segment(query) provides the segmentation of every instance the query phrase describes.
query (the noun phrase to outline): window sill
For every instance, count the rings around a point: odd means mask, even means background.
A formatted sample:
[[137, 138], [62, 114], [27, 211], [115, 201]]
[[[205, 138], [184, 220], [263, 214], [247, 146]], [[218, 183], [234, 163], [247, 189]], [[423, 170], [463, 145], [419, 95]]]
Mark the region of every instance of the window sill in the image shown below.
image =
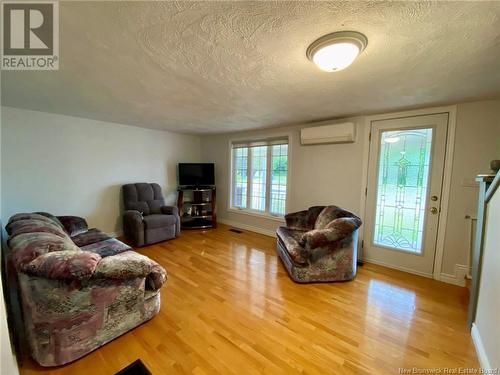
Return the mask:
[[240, 214], [257, 217], [264, 219], [267, 219], [280, 222], [283, 223], [285, 222], [284, 216], [277, 216], [271, 215], [267, 213], [261, 213], [244, 209], [230, 208], [227, 211], [231, 213]]

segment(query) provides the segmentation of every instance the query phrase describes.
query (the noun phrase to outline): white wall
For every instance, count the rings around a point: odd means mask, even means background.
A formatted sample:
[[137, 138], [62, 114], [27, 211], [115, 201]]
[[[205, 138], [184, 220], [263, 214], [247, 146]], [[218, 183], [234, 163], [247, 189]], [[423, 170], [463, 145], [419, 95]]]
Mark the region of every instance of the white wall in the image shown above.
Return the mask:
[[500, 230], [500, 189], [499, 187], [487, 206], [482, 265], [479, 293], [475, 324], [479, 338], [475, 337], [475, 343], [482, 366], [493, 368], [500, 368], [500, 324], [499, 320], [500, 308]]
[[305, 126], [292, 126], [275, 129], [227, 134], [203, 137], [202, 141], [203, 159], [208, 162], [212, 161], [216, 163], [217, 200], [218, 204], [218, 218], [224, 220], [260, 228], [266, 233], [273, 233], [280, 224], [280, 221], [237, 213], [229, 212], [229, 186], [230, 140], [237, 138], [253, 137], [257, 138], [275, 135], [289, 135], [291, 178], [288, 188], [290, 189], [290, 198], [288, 204], [288, 213], [308, 208], [309, 206], [335, 204], [354, 212], [360, 215], [360, 199], [362, 179], [361, 169], [363, 160], [363, 150], [366, 136], [362, 130], [363, 118], [352, 118], [348, 120], [355, 122], [358, 129], [356, 142], [348, 144], [334, 144], [307, 146], [300, 146], [300, 129]]
[[2, 218], [4, 222], [12, 215], [18, 212], [47, 211], [57, 215], [77, 215], [87, 218], [89, 225], [107, 232], [121, 232], [121, 185], [132, 182], [156, 182], [160, 184], [169, 204], [175, 204], [177, 179], [176, 174], [177, 162], [200, 161], [200, 138], [198, 137], [67, 116], [3, 107], [2, 116], [3, 127], [2, 148]]
[[[468, 237], [469, 233], [469, 224], [465, 217], [467, 215], [476, 216], [477, 210], [478, 188], [474, 180], [478, 174], [490, 173], [489, 165], [491, 160], [500, 158], [500, 100], [484, 101], [458, 104], [452, 174], [450, 190], [450, 200], [447, 221], [442, 272], [453, 275], [456, 264], [466, 266], [469, 249]], [[473, 187], [466, 185], [474, 183]]]
[[[160, 183], [170, 204], [175, 202], [176, 162], [181, 161], [216, 161], [219, 218], [256, 227], [272, 233], [280, 223], [278, 221], [229, 212], [229, 140], [238, 137], [256, 137], [274, 134], [291, 134], [291, 174], [289, 211], [300, 210], [314, 204], [337, 204], [362, 215], [360, 203], [365, 146], [364, 117], [353, 118], [358, 128], [357, 141], [351, 144], [300, 146], [300, 126], [202, 137], [196, 137], [65, 116], [3, 107], [3, 134], [2, 138], [3, 204], [2, 217], [4, 221], [15, 212], [39, 210], [51, 211], [57, 214], [73, 214], [87, 217], [90, 224], [109, 232], [120, 231], [120, 186], [124, 183], [138, 181], [154, 181]], [[449, 209], [442, 271], [452, 275], [456, 264], [466, 264], [468, 251], [466, 215], [476, 213], [477, 188], [464, 186], [478, 174], [488, 172], [489, 161], [500, 156], [500, 99], [458, 104], [456, 134]]]
[[[218, 193], [218, 217], [223, 220], [259, 228], [265, 233], [272, 233], [281, 223], [273, 220], [228, 212], [229, 188], [229, 141], [235, 138], [258, 137], [270, 134], [291, 134], [291, 182], [289, 186], [291, 193], [289, 212], [304, 209], [312, 205], [336, 204], [363, 216], [361, 211], [362, 175], [367, 172], [363, 169], [363, 159], [366, 147], [365, 117], [359, 117], [352, 119], [342, 119], [337, 122], [355, 121], [357, 125], [357, 141], [352, 144], [336, 144], [305, 146], [300, 146], [300, 128], [308, 125], [286, 127], [269, 130], [207, 136], [202, 139], [202, 156], [205, 161], [215, 161]], [[442, 272], [450, 274], [454, 274], [456, 264], [465, 266], [469, 249], [467, 243], [468, 229], [465, 214], [475, 215], [477, 202], [477, 187], [462, 187], [463, 180], [473, 181], [477, 173], [487, 173], [489, 169], [489, 161], [500, 157], [500, 99], [478, 102], [457, 104], [457, 119], [450, 199]]]

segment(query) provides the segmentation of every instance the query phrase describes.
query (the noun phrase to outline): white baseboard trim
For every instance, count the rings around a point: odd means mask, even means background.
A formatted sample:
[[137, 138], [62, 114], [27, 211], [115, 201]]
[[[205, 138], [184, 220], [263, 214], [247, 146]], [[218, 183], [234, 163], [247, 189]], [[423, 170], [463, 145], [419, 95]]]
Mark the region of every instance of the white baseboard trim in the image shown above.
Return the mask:
[[219, 218], [218, 217], [218, 222], [224, 224], [237, 228], [246, 230], [258, 233], [272, 237], [276, 237], [276, 235], [274, 231], [269, 230], [261, 228], [230, 220]]
[[475, 323], [472, 324], [471, 333], [472, 339], [474, 344], [480, 365], [481, 369], [489, 369], [493, 368], [491, 366], [484, 347], [481, 338], [479, 331]]
[[424, 277], [429, 278], [433, 278], [433, 274], [429, 273], [425, 273], [413, 270], [408, 268], [397, 266], [396, 266], [375, 260], [374, 260], [364, 257], [363, 260], [364, 261], [368, 263], [371, 263], [389, 268], [394, 269]]
[[407, 272], [416, 275], [426, 277], [430, 279], [432, 279], [432, 273], [428, 273], [416, 271], [409, 268], [404, 267], [394, 266], [394, 265], [367, 258], [363, 258], [363, 260], [367, 263], [372, 263], [381, 266], [394, 269], [400, 271]]
[[459, 286], [464, 287], [466, 286], [466, 277], [469, 270], [469, 268], [465, 265], [456, 264], [455, 266], [455, 270], [454, 274], [441, 273], [439, 277], [440, 281]]
[[[455, 274], [440, 273], [438, 281], [440, 281], [458, 286], [465, 287], [466, 283], [466, 277], [468, 270], [468, 266], [456, 264], [455, 267]], [[425, 273], [413, 270], [408, 268], [396, 266], [375, 260], [367, 258], [362, 258], [366, 262], [375, 264], [413, 274], [429, 278], [434, 278], [434, 275], [430, 273]]]

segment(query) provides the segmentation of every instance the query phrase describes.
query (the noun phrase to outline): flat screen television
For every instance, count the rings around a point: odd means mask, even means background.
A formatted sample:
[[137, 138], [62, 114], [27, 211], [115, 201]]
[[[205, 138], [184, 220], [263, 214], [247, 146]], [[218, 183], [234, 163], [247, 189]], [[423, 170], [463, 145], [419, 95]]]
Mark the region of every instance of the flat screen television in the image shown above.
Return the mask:
[[215, 185], [215, 180], [214, 163], [179, 163], [178, 167], [179, 185], [182, 186], [211, 186]]

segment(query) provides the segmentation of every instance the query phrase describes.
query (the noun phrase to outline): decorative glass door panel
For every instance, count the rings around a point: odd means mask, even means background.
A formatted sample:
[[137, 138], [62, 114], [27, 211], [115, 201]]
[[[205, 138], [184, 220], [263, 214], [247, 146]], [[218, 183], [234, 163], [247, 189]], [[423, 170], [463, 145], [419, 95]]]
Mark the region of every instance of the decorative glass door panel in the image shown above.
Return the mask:
[[423, 245], [423, 233], [429, 175], [429, 171], [432, 141], [432, 128], [394, 131], [381, 131], [378, 170], [377, 197], [373, 242], [377, 245], [417, 253], [421, 253]]
[[410, 117], [371, 121], [371, 136], [364, 228], [364, 240], [363, 257], [366, 261], [432, 277], [433, 271], [439, 220], [440, 204], [448, 122], [448, 113], [435, 114]]

